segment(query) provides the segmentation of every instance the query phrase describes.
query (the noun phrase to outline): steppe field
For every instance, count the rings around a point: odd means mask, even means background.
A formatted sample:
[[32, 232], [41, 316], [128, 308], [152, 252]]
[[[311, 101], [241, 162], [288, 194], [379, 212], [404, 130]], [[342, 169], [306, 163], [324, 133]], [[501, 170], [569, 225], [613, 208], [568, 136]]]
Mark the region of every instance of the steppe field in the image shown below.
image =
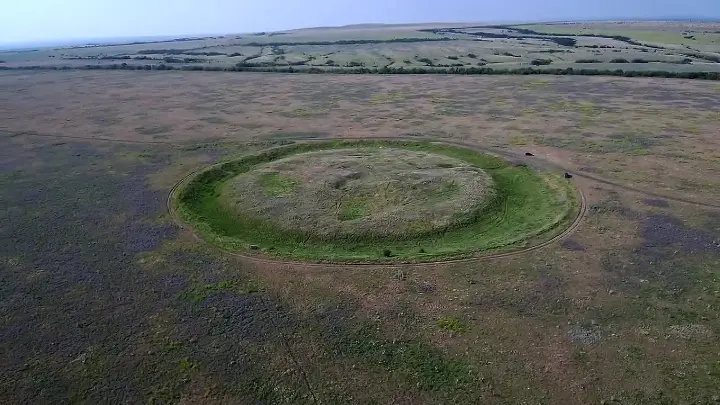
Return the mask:
[[[677, 79], [568, 76], [350, 75], [303, 75], [241, 72], [53, 71], [0, 71], [0, 402], [16, 404], [557, 404], [713, 404], [720, 401], [720, 83]], [[344, 245], [315, 251], [313, 234], [297, 246], [257, 231], [201, 225], [219, 211], [192, 217], [183, 207], [194, 207], [192, 187], [211, 168], [238, 168], [254, 157], [322, 144], [334, 149], [277, 160], [219, 190], [221, 199], [261, 198], [263, 205], [235, 208], [285, 220], [290, 233], [330, 220], [321, 239], [347, 231], [346, 224], [366, 224], [369, 237], [361, 265], [338, 259]], [[327, 211], [285, 215], [303, 204], [288, 202], [300, 186], [296, 171], [324, 183], [327, 166], [346, 174], [333, 189], [301, 189], [309, 193], [331, 192], [360, 179], [363, 162], [383, 168], [394, 160], [404, 160], [403, 173], [422, 173], [410, 191], [432, 186], [436, 205], [466, 189], [466, 199], [435, 212], [438, 221], [413, 228], [424, 245], [404, 248], [403, 229], [385, 225], [382, 217], [362, 222], [372, 211], [413, 204], [386, 187], [383, 192], [361, 194], [349, 207], [337, 202], [338, 218], [323, 218]], [[449, 215], [492, 193], [490, 177], [505, 170], [508, 188], [524, 175], [553, 180], [542, 190], [560, 193], [556, 204], [537, 203], [512, 217], [507, 205], [534, 200], [507, 199], [496, 226], [511, 226], [509, 218], [528, 218], [567, 205], [542, 244], [507, 242], [480, 254], [465, 245], [459, 260], [448, 249], [453, 229], [478, 220], [473, 211], [466, 217]], [[246, 238], [278, 241], [287, 245], [232, 245], [229, 237], [214, 235], [220, 228]], [[461, 184], [443, 183], [446, 170], [456, 170]], [[385, 250], [380, 231], [398, 238]], [[425, 154], [434, 167], [423, 167], [414, 157]], [[375, 153], [377, 161], [363, 161], [363, 153]]]
[[720, 23], [684, 21], [616, 21], [507, 25], [451, 24], [446, 23], [403, 25], [372, 24], [284, 31], [150, 40], [109, 40], [71, 46], [33, 47], [0, 50], [0, 69], [83, 69], [253, 71], [364, 73], [523, 73], [534, 71], [568, 74], [627, 74], [693, 78], [708, 77], [717, 80], [720, 73]]

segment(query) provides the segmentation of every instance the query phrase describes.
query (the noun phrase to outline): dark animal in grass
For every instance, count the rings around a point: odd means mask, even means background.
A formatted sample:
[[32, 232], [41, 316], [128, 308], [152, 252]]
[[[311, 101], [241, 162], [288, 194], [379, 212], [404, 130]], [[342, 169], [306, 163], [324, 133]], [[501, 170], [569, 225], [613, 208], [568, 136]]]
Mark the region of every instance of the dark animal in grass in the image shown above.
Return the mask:
[[534, 156], [534, 154], [529, 152], [527, 152], [526, 151], [525, 156]]
[[565, 174], [564, 172], [564, 178], [569, 179], [573, 177], [572, 175], [566, 172]]

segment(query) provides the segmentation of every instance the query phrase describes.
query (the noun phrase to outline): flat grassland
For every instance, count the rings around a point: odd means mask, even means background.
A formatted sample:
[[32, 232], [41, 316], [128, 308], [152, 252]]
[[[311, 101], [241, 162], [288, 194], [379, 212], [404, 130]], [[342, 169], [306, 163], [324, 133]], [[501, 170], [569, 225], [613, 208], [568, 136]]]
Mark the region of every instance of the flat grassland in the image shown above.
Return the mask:
[[[329, 404], [362, 403], [425, 404], [466, 403], [501, 404], [709, 404], [720, 397], [720, 114], [720, 87], [712, 82], [595, 77], [291, 75], [250, 73], [87, 71], [49, 72], [0, 72], [0, 315], [0, 395], [6, 403], [152, 403]], [[334, 138], [425, 138], [486, 148], [516, 163], [536, 164], [561, 174], [568, 171], [586, 196], [589, 210], [574, 234], [530, 254], [458, 263], [394, 266], [341, 266], [277, 263], [232, 257], [213, 249], [176, 225], [167, 211], [167, 198], [176, 183], [192, 171], [232, 158], [298, 140]]]
[[376, 25], [305, 29], [280, 32], [245, 34], [146, 42], [122, 43], [0, 51], [0, 67], [9, 68], [141, 69], [224, 70], [273, 70], [354, 72], [360, 70], [401, 73], [409, 72], [468, 71], [481, 68], [496, 71], [564, 69], [593, 70], [609, 73], [618, 70], [680, 73], [699, 72], [720, 73], [720, 23], [698, 22], [597, 22], [544, 24], [511, 26], [458, 24]]

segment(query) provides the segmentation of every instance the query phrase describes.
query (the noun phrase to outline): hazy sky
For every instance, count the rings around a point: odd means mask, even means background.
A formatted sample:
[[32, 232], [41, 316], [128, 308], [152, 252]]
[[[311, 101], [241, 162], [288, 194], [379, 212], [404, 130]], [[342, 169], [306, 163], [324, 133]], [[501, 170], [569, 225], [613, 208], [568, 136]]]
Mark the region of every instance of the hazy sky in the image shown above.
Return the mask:
[[445, 22], [474, 22], [616, 18], [697, 17], [720, 19], [720, 0], [443, 0], [362, 0], [356, 1], [318, 0], [32, 0], [4, 0], [0, 12], [0, 43], [93, 38], [168, 35], [216, 34], [279, 30], [294, 28], [364, 23]]

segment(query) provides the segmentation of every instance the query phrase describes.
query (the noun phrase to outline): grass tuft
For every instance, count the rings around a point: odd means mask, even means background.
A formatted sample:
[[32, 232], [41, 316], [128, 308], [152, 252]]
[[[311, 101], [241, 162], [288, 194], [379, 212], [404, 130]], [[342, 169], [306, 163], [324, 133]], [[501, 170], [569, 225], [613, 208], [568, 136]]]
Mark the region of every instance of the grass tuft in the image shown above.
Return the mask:
[[293, 194], [297, 185], [297, 181], [279, 173], [275, 172], [268, 172], [260, 174], [259, 183], [266, 193], [268, 195], [278, 197], [289, 196]]
[[438, 322], [438, 327], [443, 330], [452, 332], [461, 333], [466, 332], [467, 328], [458, 318], [452, 317], [442, 317]]

